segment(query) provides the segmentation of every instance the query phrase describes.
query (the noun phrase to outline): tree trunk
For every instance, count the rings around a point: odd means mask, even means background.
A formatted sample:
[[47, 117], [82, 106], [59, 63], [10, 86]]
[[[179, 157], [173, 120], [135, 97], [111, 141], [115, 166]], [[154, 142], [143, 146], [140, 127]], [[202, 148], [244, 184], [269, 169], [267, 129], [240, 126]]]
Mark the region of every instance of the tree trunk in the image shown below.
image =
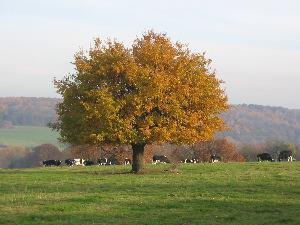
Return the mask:
[[144, 150], [145, 144], [132, 144], [133, 157], [132, 158], [132, 172], [137, 173], [142, 171], [144, 167]]

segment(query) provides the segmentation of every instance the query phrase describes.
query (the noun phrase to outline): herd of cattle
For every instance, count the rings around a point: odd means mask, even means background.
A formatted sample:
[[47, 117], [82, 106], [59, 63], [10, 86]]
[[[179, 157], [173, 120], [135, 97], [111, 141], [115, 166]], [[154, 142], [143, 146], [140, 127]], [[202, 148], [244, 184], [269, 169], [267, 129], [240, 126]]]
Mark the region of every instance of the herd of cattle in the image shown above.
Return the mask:
[[[64, 165], [69, 166], [84, 166], [101, 165], [99, 166], [115, 165], [119, 164], [116, 159], [101, 158], [96, 161], [96, 162], [91, 160], [77, 159], [65, 159], [64, 164]], [[277, 161], [293, 161], [292, 152], [290, 151], [281, 151], [277, 159]], [[164, 163], [170, 163], [170, 161], [167, 157], [166, 155], [154, 155], [152, 161], [153, 164]], [[267, 161], [274, 162], [275, 160], [271, 157], [272, 156], [268, 153], [257, 154], [257, 160], [258, 162]], [[56, 160], [52, 159], [50, 160], [45, 160], [42, 162], [43, 166], [59, 166], [63, 165], [63, 162], [60, 160]], [[221, 161], [221, 157], [215, 154], [214, 154], [210, 156], [211, 162], [212, 163], [222, 162]], [[180, 162], [183, 163], [199, 163], [199, 160], [195, 158], [190, 159], [188, 158], [183, 161]], [[124, 160], [124, 164], [126, 165], [130, 165], [132, 163], [130, 158], [125, 158]]]
[[[82, 166], [103, 165], [116, 165], [118, 164], [116, 160], [112, 159], [113, 160], [108, 160], [108, 158], [100, 158], [95, 162], [91, 160], [79, 159], [67, 159], [63, 162], [67, 166]], [[45, 160], [42, 162], [43, 166], [59, 166], [63, 165], [63, 163], [61, 160], [56, 160], [50, 159], [52, 160]], [[125, 158], [125, 165], [130, 164], [131, 164], [131, 160], [127, 158]]]
[[[281, 151], [278, 156], [277, 159], [277, 161], [281, 162], [282, 161], [286, 161], [293, 162], [291, 161], [295, 160], [292, 155], [292, 152], [290, 151], [284, 150], [286, 151]], [[268, 153], [261, 153], [263, 154], [258, 154], [257, 156], [257, 160], [258, 162], [267, 161], [273, 162], [276, 160]]]

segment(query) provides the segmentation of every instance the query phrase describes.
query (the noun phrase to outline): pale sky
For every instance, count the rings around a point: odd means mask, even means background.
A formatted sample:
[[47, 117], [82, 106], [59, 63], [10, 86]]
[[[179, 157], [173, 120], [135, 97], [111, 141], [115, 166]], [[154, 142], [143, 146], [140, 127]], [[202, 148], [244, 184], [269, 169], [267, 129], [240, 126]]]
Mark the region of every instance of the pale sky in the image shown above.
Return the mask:
[[238, 104], [242, 103], [281, 106], [291, 108], [300, 108], [300, 1], [296, 0], [204, 0], [159, 0], [144, 1], [137, 0], [0, 0], [0, 96], [20, 96], [59, 97], [56, 93], [52, 83], [53, 77], [60, 78], [73, 71], [73, 55], [81, 48], [88, 50], [95, 37], [106, 38], [115, 38], [127, 45], [146, 30], [153, 29], [157, 32], [166, 32], [172, 40], [187, 43], [193, 52], [206, 52], [207, 57], [213, 59], [213, 66], [220, 78], [226, 82], [225, 87], [231, 104]]

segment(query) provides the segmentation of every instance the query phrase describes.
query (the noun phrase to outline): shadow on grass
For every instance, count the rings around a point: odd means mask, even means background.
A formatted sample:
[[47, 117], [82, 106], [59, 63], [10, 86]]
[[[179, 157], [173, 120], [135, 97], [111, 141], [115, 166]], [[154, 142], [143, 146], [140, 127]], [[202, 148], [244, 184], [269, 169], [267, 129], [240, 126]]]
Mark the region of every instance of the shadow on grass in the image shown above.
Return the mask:
[[183, 172], [172, 166], [169, 168], [150, 168], [152, 169], [146, 168], [141, 171], [136, 173], [131, 170], [121, 170], [117, 169], [105, 170], [97, 171], [99, 170], [88, 170], [72, 171], [72, 173], [84, 174], [93, 175], [134, 175], [161, 174], [167, 173], [168, 174], [180, 174]]

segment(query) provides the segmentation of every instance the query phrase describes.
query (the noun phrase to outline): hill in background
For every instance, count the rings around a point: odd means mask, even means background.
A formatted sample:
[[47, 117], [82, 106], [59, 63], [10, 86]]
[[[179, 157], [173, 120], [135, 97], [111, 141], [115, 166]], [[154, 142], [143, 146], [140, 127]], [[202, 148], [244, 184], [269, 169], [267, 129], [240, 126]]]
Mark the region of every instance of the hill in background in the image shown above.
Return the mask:
[[[289, 142], [300, 145], [300, 110], [266, 106], [254, 105], [233, 105], [230, 110], [222, 115], [230, 128], [229, 131], [218, 134], [219, 137], [226, 137], [232, 140], [238, 144], [258, 144], [266, 141], [275, 139]], [[57, 98], [10, 97], [6, 98], [0, 98], [0, 128], [11, 128], [14, 126], [36, 126], [45, 127], [47, 123], [55, 121], [56, 116], [55, 109], [55, 105], [61, 100]]]
[[300, 145], [300, 110], [292, 109], [288, 109], [280, 107], [275, 107], [255, 105], [249, 105], [244, 104], [240, 105], [233, 105], [229, 111], [223, 115], [223, 117], [227, 123], [231, 130], [218, 135], [224, 137], [228, 137], [232, 139], [238, 143], [249, 144], [258, 144], [270, 140], [279, 140], [288, 142]]
[[46, 98], [24, 97], [7, 97], [3, 98], [0, 98], [0, 128], [10, 127], [15, 126], [46, 126], [48, 122], [53, 121], [56, 119], [55, 105], [61, 100], [56, 98]]

